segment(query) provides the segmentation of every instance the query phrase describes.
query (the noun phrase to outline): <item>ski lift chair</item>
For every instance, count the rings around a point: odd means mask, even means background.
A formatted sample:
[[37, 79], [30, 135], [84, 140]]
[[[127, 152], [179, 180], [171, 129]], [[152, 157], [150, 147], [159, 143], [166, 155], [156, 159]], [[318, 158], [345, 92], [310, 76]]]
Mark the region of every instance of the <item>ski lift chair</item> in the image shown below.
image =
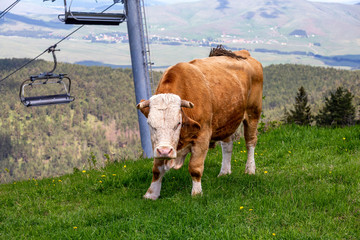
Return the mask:
[[[20, 88], [19, 96], [20, 100], [26, 107], [35, 106], [41, 106], [59, 104], [63, 104], [70, 103], [76, 99], [70, 95], [71, 83], [71, 79], [64, 74], [54, 74], [53, 71], [55, 70], [57, 63], [56, 61], [55, 50], [56, 45], [49, 48], [47, 52], [52, 52], [54, 60], [54, 68], [49, 72], [42, 73], [38, 75], [32, 76], [28, 79], [23, 82]], [[59, 94], [46, 95], [38, 96], [26, 96], [25, 92], [27, 92], [29, 87], [32, 87], [38, 85], [45, 85], [47, 84], [60, 84], [63, 88], [64, 92]]]
[[[65, 14], [62, 14], [58, 16], [59, 20], [63, 22], [65, 22], [65, 24], [96, 25], [118, 25], [126, 20], [126, 15], [123, 13], [110, 13], [82, 12], [74, 12], [70, 10], [70, 5], [68, 9], [67, 7], [66, 0], [64, 0], [65, 12]], [[114, 0], [114, 4], [119, 2], [119, 0]]]

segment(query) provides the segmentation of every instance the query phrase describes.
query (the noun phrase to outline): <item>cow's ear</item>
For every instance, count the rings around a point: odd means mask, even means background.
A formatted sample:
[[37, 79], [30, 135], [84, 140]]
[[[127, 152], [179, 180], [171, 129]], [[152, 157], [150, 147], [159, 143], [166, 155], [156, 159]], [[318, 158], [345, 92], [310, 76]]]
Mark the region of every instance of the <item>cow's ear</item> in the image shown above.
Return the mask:
[[[181, 134], [183, 135], [182, 137], [186, 138], [190, 138], [193, 139], [197, 137], [198, 133], [201, 128], [201, 125], [196, 121], [190, 118], [182, 111], [182, 125]], [[187, 139], [189, 140], [191, 139]]]
[[150, 109], [149, 104], [150, 106], [150, 102], [151, 101], [147, 100], [142, 99], [138, 105], [137, 103], [137, 107], [136, 105], [137, 109], [138, 109], [143, 113], [146, 118], [148, 118], [149, 111]]

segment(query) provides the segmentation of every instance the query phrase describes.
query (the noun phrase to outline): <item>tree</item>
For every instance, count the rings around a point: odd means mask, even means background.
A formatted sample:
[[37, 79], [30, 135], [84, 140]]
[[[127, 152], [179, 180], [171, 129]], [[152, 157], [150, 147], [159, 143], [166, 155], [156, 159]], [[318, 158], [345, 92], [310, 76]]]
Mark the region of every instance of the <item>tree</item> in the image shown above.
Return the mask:
[[354, 124], [355, 120], [355, 108], [352, 102], [354, 96], [351, 92], [346, 89], [342, 87], [338, 87], [335, 92], [330, 92], [330, 97], [325, 97], [325, 106], [320, 110], [319, 115], [316, 116], [316, 121], [317, 125], [323, 126], [327, 125], [328, 126], [341, 126], [350, 125]]
[[297, 96], [295, 98], [294, 110], [290, 110], [290, 112], [288, 112], [285, 108], [284, 113], [284, 118], [283, 120], [287, 123], [294, 123], [300, 125], [310, 125], [313, 119], [311, 112], [310, 106], [308, 104], [308, 96], [303, 86], [301, 86], [298, 90]]

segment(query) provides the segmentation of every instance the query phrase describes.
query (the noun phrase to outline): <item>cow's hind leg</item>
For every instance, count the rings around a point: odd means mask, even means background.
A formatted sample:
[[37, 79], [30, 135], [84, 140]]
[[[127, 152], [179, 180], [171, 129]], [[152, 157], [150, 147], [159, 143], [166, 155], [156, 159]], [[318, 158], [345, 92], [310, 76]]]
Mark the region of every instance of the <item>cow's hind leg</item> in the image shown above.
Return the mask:
[[244, 120], [244, 132], [247, 150], [247, 161], [245, 169], [245, 173], [250, 174], [255, 174], [256, 169], [254, 156], [256, 143], [257, 143], [257, 130], [258, 118], [249, 118], [249, 117]]
[[233, 142], [230, 137], [221, 142], [222, 152], [222, 164], [220, 172], [218, 176], [219, 177], [224, 175], [231, 174], [231, 159], [233, 148]]
[[153, 174], [152, 182], [145, 195], [144, 194], [144, 198], [149, 199], [155, 200], [160, 196], [161, 186], [162, 179], [166, 172], [166, 171], [170, 170], [166, 167], [164, 160], [162, 160], [154, 159], [154, 163], [153, 168], [152, 170]]

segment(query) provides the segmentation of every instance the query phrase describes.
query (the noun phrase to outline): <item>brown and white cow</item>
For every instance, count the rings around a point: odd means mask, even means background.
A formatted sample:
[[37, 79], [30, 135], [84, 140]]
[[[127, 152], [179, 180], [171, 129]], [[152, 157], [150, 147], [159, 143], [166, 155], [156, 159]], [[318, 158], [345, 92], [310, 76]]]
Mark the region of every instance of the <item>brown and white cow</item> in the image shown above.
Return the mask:
[[191, 156], [188, 168], [193, 182], [192, 195], [202, 194], [201, 179], [204, 168], [204, 163], [209, 147], [214, 146], [216, 141], [221, 141], [222, 151], [222, 164], [219, 176], [231, 173], [231, 158], [233, 146], [231, 136], [243, 121], [245, 139], [248, 152], [245, 173], [255, 174], [255, 168], [254, 151], [257, 140], [257, 126], [262, 108], [263, 71], [260, 63], [250, 56], [249, 52], [245, 50], [234, 52], [226, 50], [220, 46], [212, 50], [209, 57], [176, 64], [168, 69], [163, 75], [160, 81], [155, 94], [148, 100], [142, 100], [136, 107], [147, 117], [150, 128], [151, 138], [154, 151], [153, 177], [152, 182], [144, 197], [155, 200], [160, 196], [161, 182], [165, 172], [172, 168], [179, 169], [183, 164], [187, 154], [191, 152]]

